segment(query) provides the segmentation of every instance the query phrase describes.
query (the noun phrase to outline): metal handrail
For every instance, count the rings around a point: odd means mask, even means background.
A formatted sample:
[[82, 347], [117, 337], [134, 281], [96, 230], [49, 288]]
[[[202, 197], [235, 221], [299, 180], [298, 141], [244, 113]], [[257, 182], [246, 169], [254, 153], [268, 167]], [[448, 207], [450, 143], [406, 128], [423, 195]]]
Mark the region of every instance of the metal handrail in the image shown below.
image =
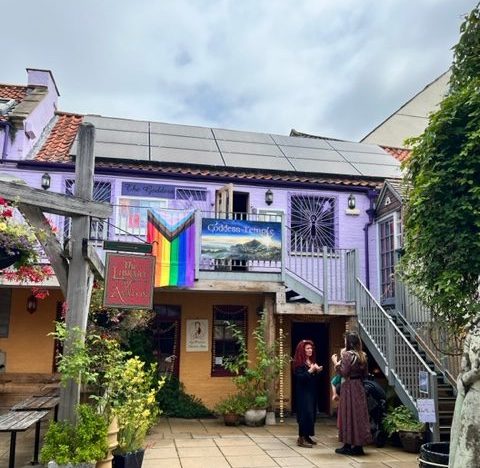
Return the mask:
[[[433, 322], [431, 311], [414, 295], [410, 292], [397, 273], [395, 283], [395, 292], [396, 310], [399, 316], [425, 352], [429, 355], [430, 359], [434, 362], [438, 370], [447, 378], [451, 385], [456, 386], [456, 380], [460, 371], [461, 349], [463, 348], [460, 343], [458, 347], [459, 351], [458, 355], [448, 355], [438, 356], [438, 350], [439, 344], [442, 340], [442, 337], [438, 336], [436, 345], [432, 333], [431, 326]], [[449, 343], [442, 343], [445, 345]]]
[[[411, 409], [414, 413], [418, 414], [416, 403], [417, 399], [422, 398], [432, 399], [436, 406], [436, 412], [438, 416], [438, 400], [437, 375], [423, 359], [397, 326], [392, 319], [372, 295], [359, 278], [356, 278], [356, 298], [357, 316], [363, 341], [382, 369], [390, 384], [394, 386], [396, 391], [403, 403]], [[420, 371], [426, 372], [428, 376], [428, 390], [425, 394], [420, 391]], [[430, 429], [434, 440], [439, 440], [439, 427], [438, 422], [430, 425]]]

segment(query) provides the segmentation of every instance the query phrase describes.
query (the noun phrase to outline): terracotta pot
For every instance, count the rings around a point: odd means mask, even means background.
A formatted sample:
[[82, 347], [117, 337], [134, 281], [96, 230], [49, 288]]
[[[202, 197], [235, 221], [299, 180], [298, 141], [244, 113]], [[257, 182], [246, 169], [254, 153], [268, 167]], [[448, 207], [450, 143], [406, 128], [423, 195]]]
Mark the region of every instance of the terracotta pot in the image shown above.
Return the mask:
[[223, 415], [224, 422], [226, 426], [235, 426], [239, 424], [240, 422], [240, 415], [235, 413], [227, 413]]
[[112, 468], [112, 464], [113, 456], [112, 451], [118, 446], [117, 435], [119, 430], [117, 417], [115, 416], [112, 420], [108, 428], [107, 437], [108, 451], [106, 456], [104, 460], [98, 461], [95, 468]]

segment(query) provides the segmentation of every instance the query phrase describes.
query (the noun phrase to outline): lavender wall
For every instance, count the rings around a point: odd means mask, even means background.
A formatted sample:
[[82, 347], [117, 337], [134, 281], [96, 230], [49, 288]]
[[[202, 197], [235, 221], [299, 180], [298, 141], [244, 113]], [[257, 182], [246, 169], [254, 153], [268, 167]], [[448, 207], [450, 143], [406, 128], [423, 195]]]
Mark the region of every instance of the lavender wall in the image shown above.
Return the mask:
[[[37, 70], [28, 70], [28, 84], [45, 86], [49, 89], [47, 95], [40, 101], [29, 115], [25, 118], [22, 129], [17, 130], [14, 141], [9, 143], [7, 159], [20, 160], [27, 158], [29, 153], [34, 146], [40, 139], [45, 128], [54, 116], [57, 107], [58, 93], [53, 77], [49, 71]], [[35, 137], [29, 137], [26, 132], [28, 130], [33, 133]]]

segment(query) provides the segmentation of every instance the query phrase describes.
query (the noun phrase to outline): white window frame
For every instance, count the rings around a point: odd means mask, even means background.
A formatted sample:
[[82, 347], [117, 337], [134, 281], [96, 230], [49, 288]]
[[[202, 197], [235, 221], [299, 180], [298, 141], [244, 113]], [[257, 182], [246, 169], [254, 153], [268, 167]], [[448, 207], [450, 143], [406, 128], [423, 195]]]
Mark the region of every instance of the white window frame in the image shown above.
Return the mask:
[[[376, 234], [377, 240], [376, 244], [377, 256], [377, 276], [378, 296], [381, 303], [383, 299], [381, 269], [381, 253], [380, 236], [381, 232], [380, 228], [380, 224], [392, 218], [393, 224], [393, 230], [394, 252], [401, 248], [401, 242], [402, 236], [401, 227], [401, 219], [399, 215], [399, 211], [394, 211], [393, 213], [389, 213], [383, 216], [376, 221]], [[395, 268], [396, 262], [394, 258], [394, 266]], [[395, 298], [395, 291], [393, 296]]]

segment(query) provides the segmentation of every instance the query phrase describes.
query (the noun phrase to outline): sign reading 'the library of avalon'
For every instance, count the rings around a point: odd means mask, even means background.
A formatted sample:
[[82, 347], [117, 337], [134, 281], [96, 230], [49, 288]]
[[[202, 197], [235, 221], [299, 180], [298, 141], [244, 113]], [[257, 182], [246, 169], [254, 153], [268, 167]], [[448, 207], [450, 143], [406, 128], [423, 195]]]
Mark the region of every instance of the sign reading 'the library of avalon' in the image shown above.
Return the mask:
[[142, 256], [129, 254], [109, 253], [106, 254], [106, 266], [104, 300], [104, 307], [110, 307], [130, 309], [151, 309], [153, 304], [154, 275], [155, 265], [155, 257], [148, 255]]

